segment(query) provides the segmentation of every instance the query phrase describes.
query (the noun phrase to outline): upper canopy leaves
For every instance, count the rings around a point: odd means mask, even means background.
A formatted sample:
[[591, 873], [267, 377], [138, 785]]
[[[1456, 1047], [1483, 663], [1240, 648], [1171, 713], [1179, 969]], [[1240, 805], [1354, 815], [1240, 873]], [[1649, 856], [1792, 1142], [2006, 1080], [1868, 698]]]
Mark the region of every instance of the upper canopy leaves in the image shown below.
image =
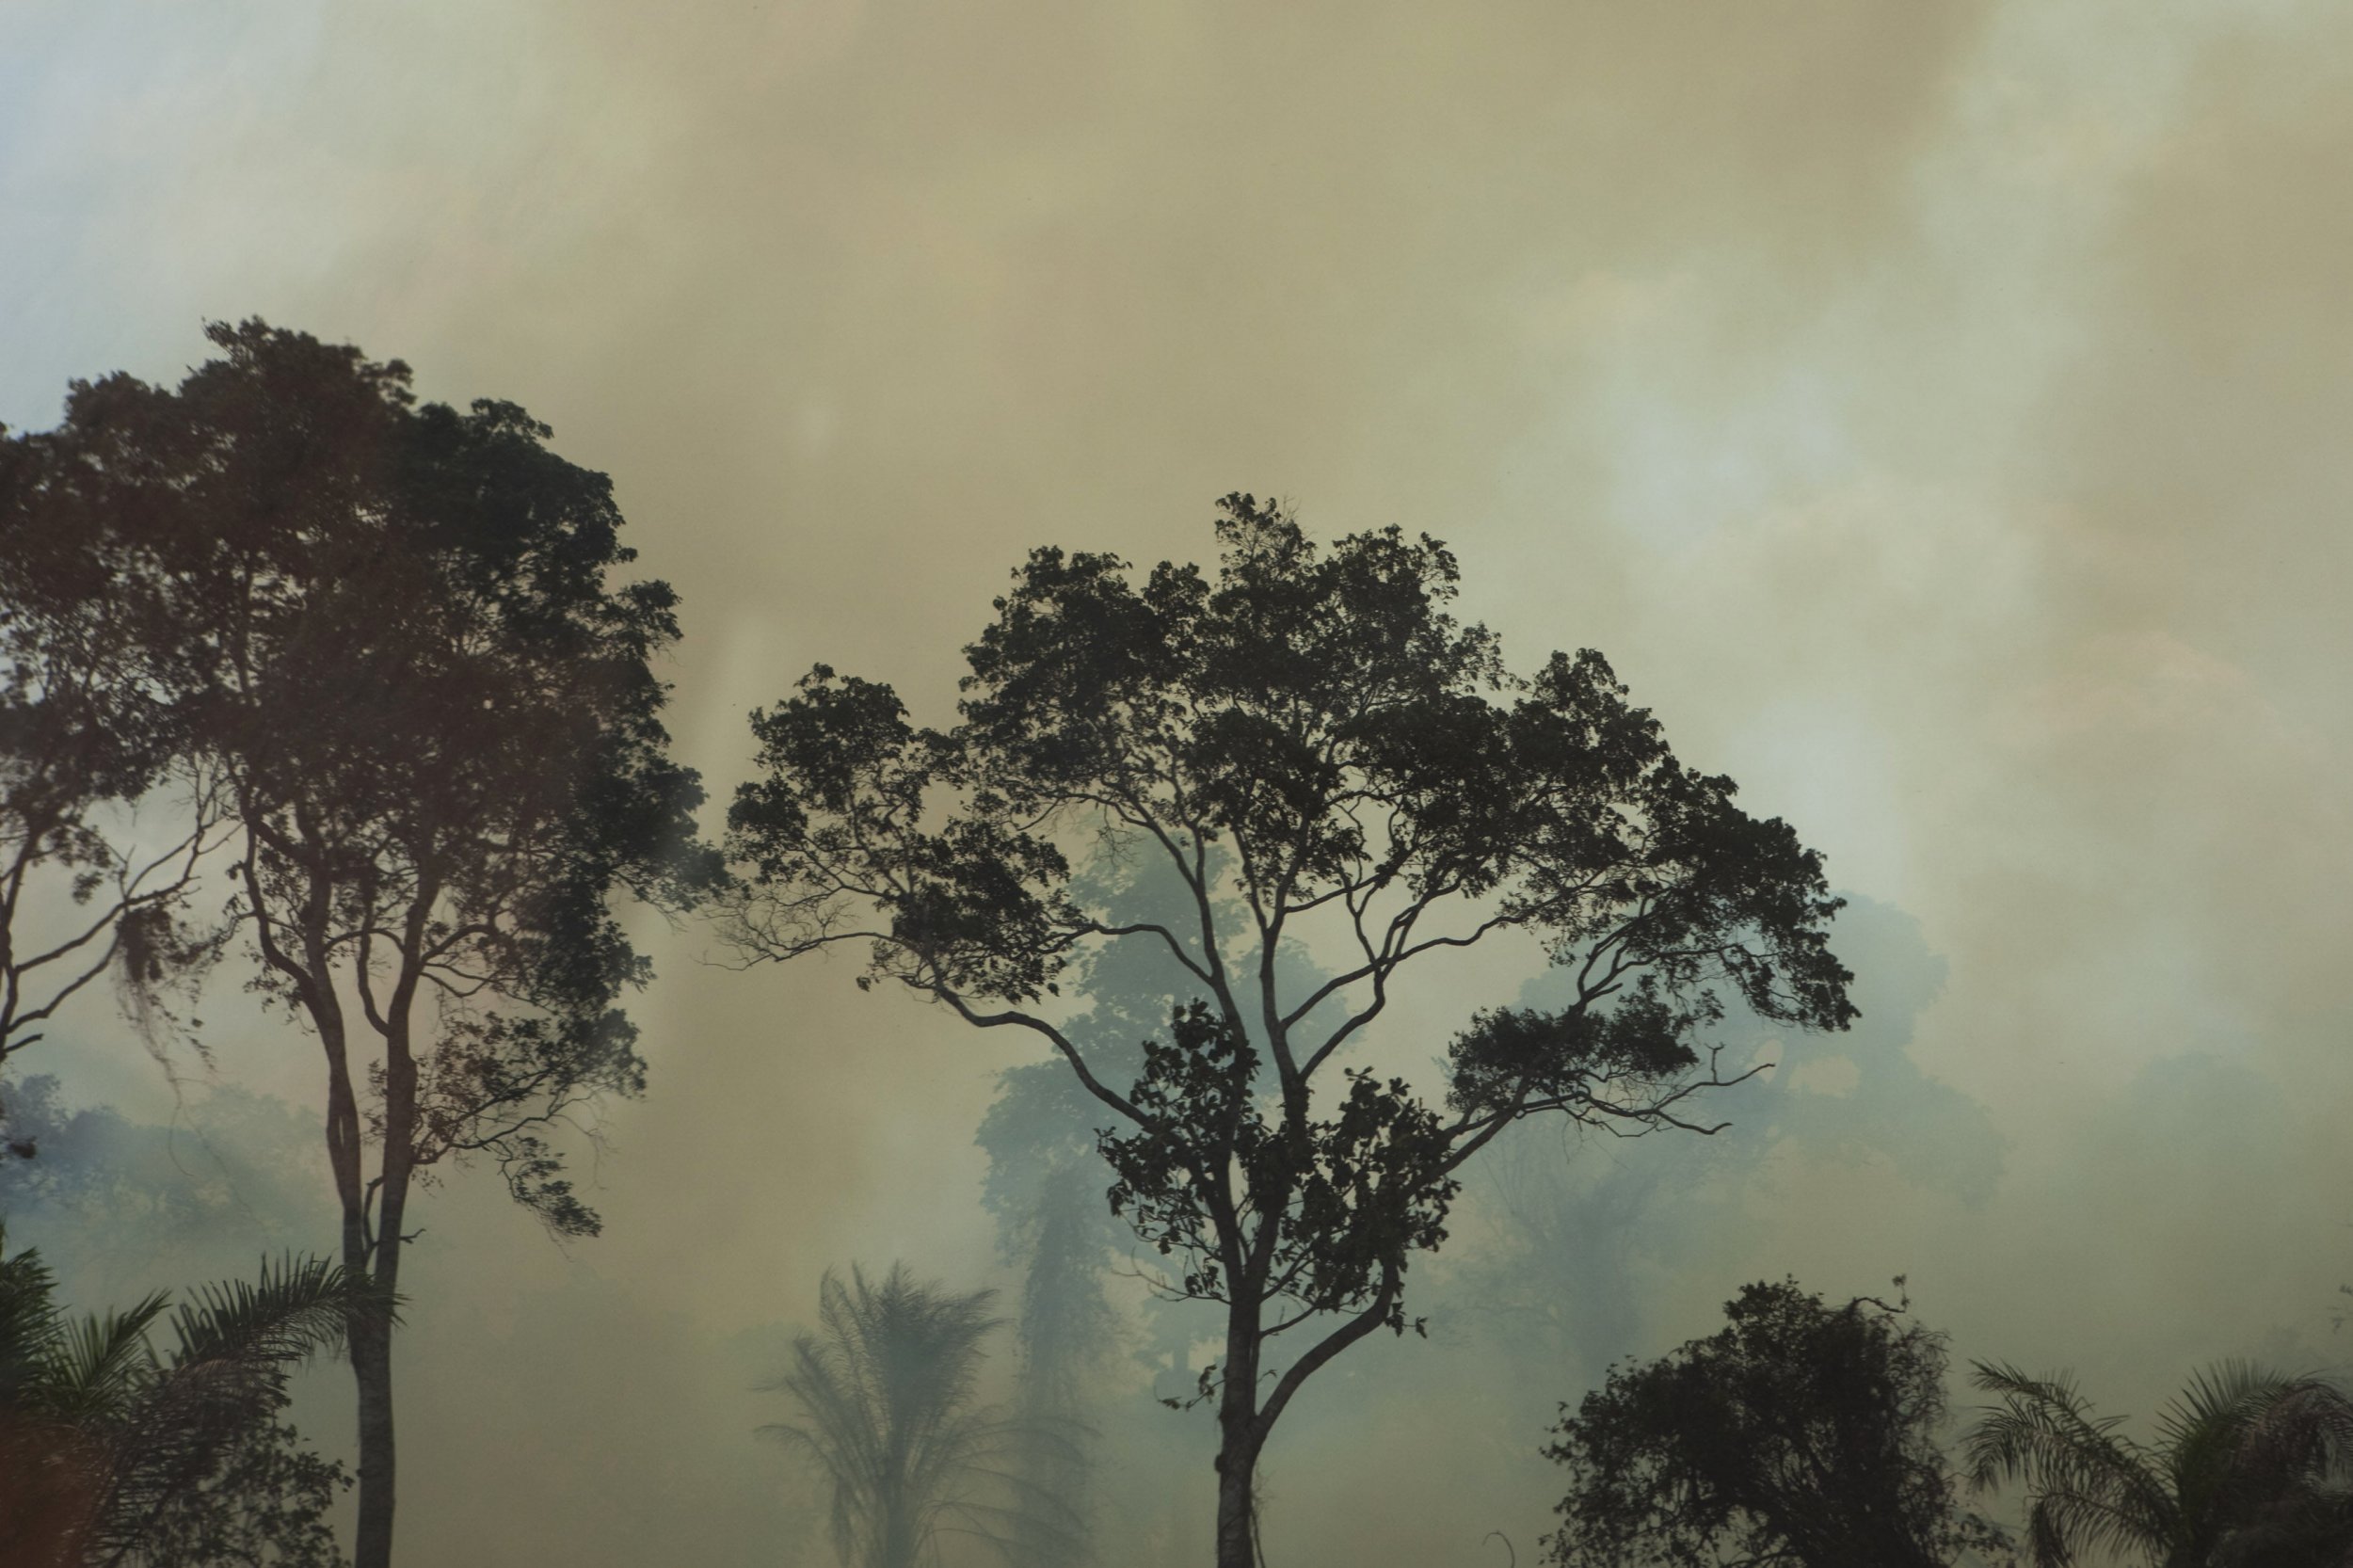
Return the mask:
[[411, 1002], [442, 1004], [438, 1057], [382, 1080], [384, 1128], [419, 1161], [471, 1148], [498, 1152], [526, 1200], [566, 1229], [590, 1224], [528, 1129], [568, 1094], [635, 1087], [641, 1071], [617, 996], [649, 973], [606, 903], [616, 886], [675, 906], [718, 881], [716, 856], [694, 840], [696, 776], [669, 760], [653, 660], [679, 636], [675, 596], [665, 583], [616, 580], [632, 560], [609, 479], [548, 451], [549, 429], [510, 403], [416, 404], [405, 366], [252, 321], [207, 329], [221, 353], [168, 391], [121, 376], [74, 386], [64, 423], [21, 453], [7, 496], [11, 551], [40, 552], [39, 606], [54, 617], [101, 603], [121, 632], [120, 687], [150, 696], [173, 719], [172, 754], [216, 773], [244, 838], [238, 908], [264, 951], [264, 983], [318, 1013], [351, 986], [373, 1026], [405, 1051]]
[[[1492, 632], [1451, 616], [1457, 565], [1441, 544], [1387, 530], [1348, 536], [1321, 552], [1280, 506], [1236, 494], [1220, 504], [1221, 571], [1163, 563], [1138, 581], [1116, 556], [1035, 551], [968, 654], [959, 727], [945, 732], [915, 728], [890, 689], [818, 668], [787, 704], [755, 717], [764, 776], [738, 792], [730, 842], [760, 885], [748, 925], [765, 951], [781, 952], [855, 934], [875, 938], [878, 973], [1018, 1003], [1048, 988], [1083, 938], [1106, 933], [1067, 899], [1068, 866], [1048, 837], [1080, 812], [1113, 834], [1154, 840], [1197, 881], [1219, 845], [1263, 941], [1320, 907], [1352, 915], [1370, 945], [1354, 981], [1378, 981], [1417, 950], [1421, 913], [1452, 897], [1471, 902], [1484, 929], [1516, 925], [1538, 933], [1607, 996], [1645, 971], [1672, 992], [1720, 976], [1769, 1019], [1837, 1028], [1852, 1014], [1823, 928], [1835, 910], [1816, 856], [1781, 821], [1754, 821], [1734, 806], [1732, 782], [1684, 768], [1598, 653], [1557, 654], [1531, 681], [1507, 675]], [[851, 918], [870, 899], [888, 916], [879, 929]]]

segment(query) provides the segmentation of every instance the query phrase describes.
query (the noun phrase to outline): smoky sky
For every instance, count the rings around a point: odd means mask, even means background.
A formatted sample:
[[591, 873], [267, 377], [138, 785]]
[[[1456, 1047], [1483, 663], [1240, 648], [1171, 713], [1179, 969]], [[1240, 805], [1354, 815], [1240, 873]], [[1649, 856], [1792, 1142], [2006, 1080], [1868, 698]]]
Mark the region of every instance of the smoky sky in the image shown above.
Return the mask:
[[[749, 769], [744, 717], [818, 661], [896, 684], [921, 719], [951, 718], [960, 648], [1034, 545], [1201, 560], [1218, 494], [1279, 494], [1319, 536], [1394, 524], [1446, 538], [1462, 560], [1462, 604], [1527, 669], [1555, 648], [1601, 648], [1679, 750], [1826, 851], [1833, 881], [1914, 931], [1922, 959], [1873, 1048], [1899, 1056], [1921, 1101], [1981, 1117], [1997, 1173], [1968, 1191], [1897, 1170], [1906, 1101], [1860, 1066], [1807, 1080], [1869, 1124], [1848, 1143], [1765, 1127], [1697, 1242], [1644, 1266], [1638, 1352], [1702, 1332], [1742, 1280], [1792, 1273], [1824, 1292], [1875, 1290], [1898, 1272], [1959, 1355], [2076, 1368], [2105, 1406], [2144, 1411], [2200, 1362], [2236, 1352], [2325, 1365], [2334, 1287], [2353, 1275], [2348, 908], [2353, 424], [2353, 15], [2291, 0], [1094, 6], [1053, 0], [683, 4], [16, 0], [0, 60], [0, 421], [53, 424], [68, 379], [119, 369], [169, 382], [204, 356], [203, 321], [254, 315], [411, 362], [426, 397], [520, 401], [570, 459], [613, 474], [643, 567], [683, 595], [673, 729], [720, 803]], [[856, 991], [851, 960], [739, 972], [701, 929], [644, 922], [662, 977], [636, 1005], [654, 1070], [646, 1100], [610, 1108], [590, 1167], [607, 1234], [558, 1250], [475, 1171], [429, 1194], [403, 1376], [403, 1550], [414, 1560], [601, 1561], [824, 1560], [784, 1454], [753, 1444], [759, 1381], [832, 1265], [904, 1257], [930, 1275], [1003, 1286], [972, 1136], [1011, 1050], [902, 997]], [[1500, 1377], [1578, 1394], [1588, 1367], [1505, 1368], [1463, 1338], [1384, 1346], [1351, 1374], [1412, 1391], [1353, 1439], [1309, 1417], [1271, 1451], [1267, 1548], [1281, 1562], [1470, 1560], [1487, 1528], [1542, 1529], [1547, 1477]], [[176, 1092], [101, 1003], [27, 1064], [152, 1125], [204, 1121], [209, 1076], [312, 1106], [315, 1048], [223, 990], [212, 1046]], [[1529, 955], [1497, 952], [1399, 1002], [1371, 1048], [1425, 1061], [1471, 1008], [1517, 996]], [[221, 1267], [253, 1251], [223, 1219]], [[322, 1432], [344, 1394], [318, 1375]]]

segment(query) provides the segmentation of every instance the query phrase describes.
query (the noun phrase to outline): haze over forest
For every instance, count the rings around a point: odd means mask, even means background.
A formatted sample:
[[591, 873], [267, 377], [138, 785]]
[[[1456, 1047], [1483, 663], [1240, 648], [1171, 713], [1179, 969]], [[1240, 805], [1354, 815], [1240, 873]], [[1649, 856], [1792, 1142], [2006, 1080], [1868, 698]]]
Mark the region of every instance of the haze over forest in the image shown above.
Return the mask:
[[[708, 837], [755, 768], [745, 719], [820, 663], [895, 687], [920, 724], [951, 725], [963, 652], [1035, 546], [1213, 564], [1218, 496], [1279, 496], [1319, 542], [1393, 525], [1445, 540], [1461, 563], [1460, 618], [1494, 629], [1513, 667], [1598, 648], [1676, 750], [1824, 854], [1859, 1022], [1829, 1035], [1728, 1021], [1729, 1060], [1780, 1065], [1708, 1102], [1724, 1132], [1620, 1143], [1532, 1123], [1469, 1169], [1445, 1249], [1415, 1265], [1407, 1305], [1429, 1336], [1377, 1335], [1305, 1386], [1265, 1455], [1264, 1556], [1275, 1565], [1485, 1562], [1501, 1529], [1529, 1554], [1562, 1491], [1544, 1431], [1618, 1362], [1713, 1332], [1741, 1284], [1789, 1276], [1838, 1302], [1905, 1277], [1913, 1311], [1968, 1358], [2073, 1369], [2105, 1411], [2148, 1414], [2198, 1366], [2238, 1354], [2298, 1371], [2349, 1359], [2332, 1322], [2353, 1272], [2353, 1000], [2348, 1000], [2352, 582], [2353, 12], [2313, 0], [1266, 7], [384, 0], [331, 5], [18, 0], [0, 54], [0, 424], [48, 429], [71, 381], [120, 371], [168, 387], [211, 355], [203, 324], [254, 317], [410, 364], [424, 400], [511, 399], [553, 427], [552, 451], [611, 477], [639, 571], [678, 589], [683, 634], [661, 658], [675, 758], [702, 775]], [[831, 1562], [822, 1497], [792, 1453], [754, 1436], [826, 1271], [908, 1269], [1020, 1313], [1023, 1278], [982, 1140], [1006, 1072], [1043, 1057], [888, 987], [859, 988], [855, 953], [744, 968], [706, 920], [632, 913], [659, 978], [631, 1002], [650, 1080], [568, 1148], [603, 1234], [554, 1242], [480, 1170], [422, 1193], [402, 1289], [400, 1560], [416, 1563]], [[232, 958], [197, 1006], [209, 1056], [154, 1054], [105, 996], [83, 998], [0, 1082], [77, 1130], [0, 1174], [9, 1245], [38, 1244], [83, 1307], [248, 1271], [258, 1252], [331, 1247], [316, 1047], [245, 993]], [[1214, 1339], [1112, 1272], [1122, 1342], [1096, 1377], [1107, 1561], [1208, 1561], [1209, 1416], [1160, 1407]], [[1421, 1072], [1477, 1007], [1547, 1004], [1541, 952], [1484, 946], [1401, 990], [1360, 1048], [1384, 1071]], [[350, 1377], [327, 1362], [300, 1374], [295, 1416], [329, 1453], [348, 1449]], [[1000, 1330], [986, 1386], [1007, 1393], [1015, 1341]]]

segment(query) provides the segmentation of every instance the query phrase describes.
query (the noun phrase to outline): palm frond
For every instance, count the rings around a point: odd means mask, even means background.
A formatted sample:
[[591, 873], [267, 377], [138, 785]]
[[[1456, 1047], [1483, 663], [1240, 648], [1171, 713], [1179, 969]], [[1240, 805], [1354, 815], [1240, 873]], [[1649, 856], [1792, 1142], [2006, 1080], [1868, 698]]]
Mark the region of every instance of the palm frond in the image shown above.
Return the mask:
[[2028, 1487], [2027, 1545], [2033, 1562], [2057, 1568], [2085, 1552], [2105, 1552], [2138, 1559], [2157, 1568], [2247, 1568], [2291, 1561], [2302, 1568], [2353, 1564], [2353, 1397], [2324, 1378], [2284, 1376], [2245, 1361], [2226, 1361], [2200, 1370], [2157, 1416], [2158, 1445], [2147, 1448], [2120, 1434], [2118, 1417], [2099, 1417], [2063, 1374], [2033, 1379], [2010, 1367], [1977, 1364], [1975, 1386], [2001, 1397], [1963, 1440], [1967, 1473], [1977, 1487], [2023, 1479]]
[[256, 1279], [203, 1286], [171, 1319], [177, 1343], [168, 1358], [152, 1357], [135, 1408], [120, 1424], [112, 1442], [113, 1472], [106, 1491], [94, 1561], [117, 1561], [137, 1549], [146, 1528], [168, 1500], [203, 1483], [236, 1440], [283, 1407], [290, 1368], [318, 1353], [342, 1347], [351, 1319], [363, 1312], [396, 1316], [396, 1304], [363, 1278], [324, 1260], [287, 1256], [274, 1265], [265, 1259]]
[[26, 1384], [36, 1381], [41, 1368], [52, 1364], [66, 1330], [65, 1318], [55, 1302], [56, 1279], [35, 1248], [6, 1256], [6, 1225], [0, 1223], [0, 1410], [12, 1406]]
[[2084, 1548], [2163, 1555], [2163, 1545], [2179, 1532], [2179, 1513], [2160, 1458], [2120, 1432], [2121, 1417], [2098, 1417], [2069, 1377], [2059, 1372], [2034, 1378], [2009, 1365], [1973, 1363], [1973, 1385], [2002, 1397], [2000, 1404], [1985, 1408], [1961, 1446], [1964, 1474], [1981, 1491], [2004, 1481], [2024, 1480], [2028, 1487], [2027, 1544], [2032, 1560], [2048, 1568], [2060, 1568]]
[[81, 1425], [102, 1424], [127, 1416], [155, 1364], [146, 1334], [169, 1304], [168, 1294], [157, 1290], [126, 1309], [88, 1315], [66, 1323], [27, 1401], [53, 1417]]
[[350, 1321], [363, 1314], [397, 1323], [399, 1304], [369, 1281], [327, 1259], [287, 1254], [274, 1265], [264, 1257], [256, 1279], [218, 1282], [198, 1288], [173, 1316], [178, 1346], [171, 1360], [175, 1367], [208, 1362], [288, 1364], [343, 1347]]

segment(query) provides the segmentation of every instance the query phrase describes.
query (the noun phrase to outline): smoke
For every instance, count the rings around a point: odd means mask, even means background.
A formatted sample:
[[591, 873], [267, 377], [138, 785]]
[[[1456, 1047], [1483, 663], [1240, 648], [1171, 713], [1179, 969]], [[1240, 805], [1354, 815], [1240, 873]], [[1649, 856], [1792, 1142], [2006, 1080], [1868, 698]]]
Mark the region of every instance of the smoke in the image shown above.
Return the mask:
[[[958, 656], [1012, 566], [1038, 543], [1197, 559], [1212, 497], [1238, 487], [1285, 494], [1321, 534], [1398, 522], [1453, 543], [1465, 600], [1525, 668], [1556, 646], [1602, 648], [1689, 761], [1737, 777], [1753, 811], [1787, 816], [1860, 900], [1849, 920], [1871, 1034], [1798, 1046], [1764, 1104], [1687, 1164], [1662, 1144], [1656, 1201], [1582, 1147], [1562, 1180], [1626, 1202], [1578, 1221], [1603, 1264], [1566, 1276], [1615, 1327], [1539, 1366], [1465, 1315], [1455, 1338], [1368, 1346], [1304, 1396], [1271, 1460], [1267, 1546], [1277, 1561], [1470, 1560], [1499, 1524], [1527, 1550], [1549, 1498], [1529, 1417], [1582, 1390], [1594, 1358], [1705, 1333], [1740, 1280], [1790, 1273], [1833, 1296], [1910, 1273], [1916, 1308], [1969, 1355], [2077, 1367], [2105, 1409], [2150, 1409], [2193, 1363], [2269, 1345], [2325, 1360], [2353, 1183], [2331, 1126], [2347, 1095], [2348, 805], [2346, 454], [2351, 19], [2313, 3], [1645, 4], [1096, 8], [1059, 0], [285, 5], [39, 0], [15, 9], [0, 88], [0, 261], [13, 310], [0, 420], [47, 424], [69, 378], [120, 368], [168, 382], [201, 353], [200, 321], [253, 313], [410, 360], [428, 397], [509, 396], [553, 424], [565, 456], [613, 472], [645, 566], [684, 595], [674, 730], [720, 799], [747, 770], [743, 715], [818, 661], [897, 684], [924, 721], [950, 717]], [[855, 991], [847, 960], [743, 973], [653, 923], [647, 1101], [610, 1109], [589, 1175], [607, 1234], [559, 1251], [473, 1171], [429, 1195], [403, 1371], [403, 1542], [418, 1561], [825, 1560], [755, 1396], [828, 1265], [904, 1257], [927, 1277], [1009, 1288], [972, 1137], [1014, 1053], [901, 998]], [[231, 956], [201, 1006], [217, 1074], [316, 1115], [315, 1044], [240, 1005]], [[257, 1198], [235, 1257], [176, 1253], [137, 1226], [88, 1240], [91, 1286], [206, 1277], [286, 1235], [330, 1242], [308, 1187]], [[24, 1064], [152, 1128], [173, 1115], [138, 1045], [99, 1007]], [[1502, 955], [1401, 1004], [1368, 1050], [1419, 1061], [1475, 1006], [1513, 996], [1533, 968]], [[1149, 1406], [1107, 1486], [1174, 1496], [1193, 1455]], [[1469, 1293], [1509, 1249], [1470, 1227], [1431, 1289]], [[1199, 1559], [1173, 1519], [1118, 1544], [1151, 1560]]]

